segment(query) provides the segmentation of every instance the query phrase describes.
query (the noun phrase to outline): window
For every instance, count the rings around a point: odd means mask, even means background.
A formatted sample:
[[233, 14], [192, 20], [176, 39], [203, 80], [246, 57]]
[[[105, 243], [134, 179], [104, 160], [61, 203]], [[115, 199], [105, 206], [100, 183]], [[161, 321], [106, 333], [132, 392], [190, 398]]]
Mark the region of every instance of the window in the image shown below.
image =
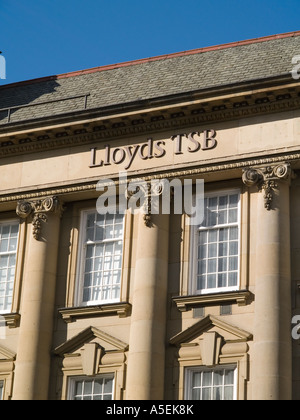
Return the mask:
[[15, 274], [17, 251], [19, 228], [18, 222], [10, 223], [0, 224], [0, 313], [8, 313], [11, 311], [13, 295], [13, 291], [15, 278]]
[[87, 379], [79, 378], [70, 380], [70, 400], [113, 400], [114, 381], [114, 377], [105, 375], [94, 379]]
[[214, 369], [203, 368], [187, 369], [186, 374], [186, 400], [236, 400], [236, 367], [232, 366]]
[[0, 381], [0, 401], [3, 400], [3, 394], [4, 382], [2, 381]]
[[111, 214], [101, 215], [94, 211], [92, 212], [83, 212], [82, 246], [80, 260], [80, 275], [78, 293], [78, 305], [83, 306], [116, 302], [120, 300], [123, 251], [124, 219], [124, 215], [118, 214]]
[[240, 223], [240, 193], [237, 191], [211, 195], [206, 196], [204, 200], [204, 220], [200, 227], [194, 227], [192, 261], [192, 294], [200, 294], [224, 291], [237, 290], [239, 285]]

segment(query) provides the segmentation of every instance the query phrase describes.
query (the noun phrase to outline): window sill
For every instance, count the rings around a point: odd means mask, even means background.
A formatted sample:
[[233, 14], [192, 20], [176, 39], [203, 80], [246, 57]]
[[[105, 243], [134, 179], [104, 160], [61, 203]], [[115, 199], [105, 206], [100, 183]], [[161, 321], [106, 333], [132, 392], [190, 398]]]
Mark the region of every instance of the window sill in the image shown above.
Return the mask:
[[0, 316], [4, 318], [7, 327], [8, 326], [10, 328], [16, 328], [19, 326], [20, 320], [21, 317], [19, 313], [3, 313], [5, 314], [0, 314]]
[[250, 291], [242, 290], [240, 291], [234, 291], [228, 292], [199, 295], [188, 296], [174, 297], [173, 299], [179, 311], [185, 312], [194, 308], [195, 307], [211, 305], [226, 304], [235, 303], [239, 306], [245, 306], [253, 301], [254, 295]]
[[70, 323], [79, 318], [97, 317], [104, 316], [117, 315], [121, 318], [125, 318], [129, 315], [131, 308], [131, 304], [122, 302], [120, 303], [104, 304], [100, 305], [90, 306], [85, 307], [65, 308], [59, 309], [59, 313], [61, 314], [62, 318], [66, 323]]

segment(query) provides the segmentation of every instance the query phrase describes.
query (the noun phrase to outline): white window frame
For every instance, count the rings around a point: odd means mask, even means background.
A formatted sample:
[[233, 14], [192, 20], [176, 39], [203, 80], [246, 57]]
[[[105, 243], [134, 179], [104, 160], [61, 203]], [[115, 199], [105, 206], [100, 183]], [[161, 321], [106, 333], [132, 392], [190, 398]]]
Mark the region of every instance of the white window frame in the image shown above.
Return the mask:
[[4, 380], [0, 380], [0, 400], [1, 402], [4, 398]]
[[78, 376], [70, 377], [68, 381], [68, 400], [75, 400], [75, 386], [77, 382], [84, 381], [94, 381], [98, 379], [103, 379], [108, 378], [113, 380], [112, 389], [112, 399], [110, 400], [114, 400], [115, 394], [115, 375], [113, 374], [101, 374], [94, 377], [82, 376]]
[[11, 226], [15, 225], [18, 226], [18, 236], [16, 246], [16, 250], [14, 251], [9, 251], [1, 253], [0, 254], [0, 259], [2, 255], [15, 255], [16, 262], [15, 263], [15, 272], [14, 277], [13, 288], [11, 297], [12, 299], [12, 303], [8, 309], [2, 310], [0, 308], [0, 315], [3, 315], [8, 314], [12, 312], [13, 303], [14, 299], [14, 291], [16, 283], [16, 279], [17, 263], [19, 246], [20, 236], [20, 224], [18, 220], [14, 219], [7, 219], [9, 220], [2, 221], [0, 222], [0, 226]]
[[[233, 401], [237, 401], [238, 389], [238, 368], [236, 364], [232, 364], [234, 365], [219, 365], [213, 368], [210, 368], [202, 366], [187, 368], [185, 370], [185, 390], [184, 394], [185, 396], [185, 400], [192, 400], [192, 383], [193, 375], [194, 373], [205, 372], [214, 372], [222, 370], [222, 371], [227, 370], [234, 370], [233, 397]], [[213, 384], [210, 388], [212, 389], [214, 388]], [[222, 389], [224, 386], [224, 384], [222, 384]]]
[[[223, 196], [227, 196], [231, 195], [238, 194], [238, 219], [237, 223], [218, 225], [211, 227], [191, 226], [191, 237], [190, 268], [189, 295], [202, 295], [209, 294], [226, 292], [239, 290], [240, 286], [241, 272], [240, 274], [241, 266], [241, 197], [241, 190], [237, 188], [236, 189], [224, 190], [219, 190], [214, 192], [206, 193], [205, 198], [219, 197]], [[199, 232], [204, 231], [209, 231], [214, 229], [229, 228], [233, 226], [238, 226], [239, 233], [238, 238], [239, 245], [238, 246], [238, 257], [237, 282], [237, 286], [219, 287], [207, 289], [202, 289], [201, 291], [197, 289], [198, 267], [198, 248]]]
[[[81, 211], [81, 218], [79, 240], [79, 247], [77, 267], [77, 273], [75, 295], [75, 302], [78, 307], [85, 307], [98, 305], [103, 304], [109, 304], [116, 303], [120, 302], [121, 297], [122, 285], [122, 278], [124, 263], [124, 256], [125, 222], [125, 215], [123, 215], [123, 234], [122, 239], [118, 239], [121, 241], [122, 240], [122, 253], [121, 272], [121, 276], [120, 297], [116, 299], [99, 300], [95, 301], [84, 302], [83, 299], [84, 275], [85, 266], [86, 258], [86, 243], [85, 239], [86, 233], [86, 228], [88, 215], [97, 213], [97, 209], [86, 209]], [[115, 238], [114, 240], [110, 240], [98, 241], [101, 243], [116, 242]], [[109, 214], [109, 207], [108, 212]]]

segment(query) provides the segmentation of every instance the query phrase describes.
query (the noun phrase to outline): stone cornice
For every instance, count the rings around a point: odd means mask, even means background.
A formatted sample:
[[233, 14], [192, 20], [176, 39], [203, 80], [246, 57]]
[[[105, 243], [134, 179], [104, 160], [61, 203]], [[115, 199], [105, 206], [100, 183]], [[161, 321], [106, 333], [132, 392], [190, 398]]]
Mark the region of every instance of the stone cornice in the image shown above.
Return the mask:
[[[82, 120], [74, 120], [71, 115], [68, 121], [58, 126], [45, 127], [45, 120], [41, 119], [39, 125], [32, 131], [26, 131], [22, 134], [21, 129], [26, 126], [19, 123], [14, 132], [9, 132], [13, 128], [0, 125], [0, 134], [6, 128], [5, 133], [0, 135], [0, 157], [11, 156], [61, 148], [103, 141], [136, 135], [178, 128], [249, 117], [253, 116], [300, 109], [300, 91], [294, 86], [289, 88], [288, 85], [284, 87], [280, 86], [273, 89], [247, 95], [246, 92], [238, 96], [233, 95], [213, 98], [206, 97], [205, 101], [192, 101], [185, 103], [184, 107], [173, 105], [169, 107], [155, 108], [155, 106], [144, 110], [140, 109], [129, 113], [105, 115], [96, 117], [97, 110], [91, 110], [90, 120], [88, 115], [82, 116]], [[98, 110], [99, 115], [102, 110]]]

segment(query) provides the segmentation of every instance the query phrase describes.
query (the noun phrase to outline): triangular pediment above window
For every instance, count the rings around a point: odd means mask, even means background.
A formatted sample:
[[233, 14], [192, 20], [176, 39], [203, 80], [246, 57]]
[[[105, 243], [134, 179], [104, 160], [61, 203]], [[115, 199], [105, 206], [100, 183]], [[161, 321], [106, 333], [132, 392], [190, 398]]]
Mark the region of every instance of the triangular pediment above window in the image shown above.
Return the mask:
[[201, 320], [196, 323], [190, 327], [171, 338], [170, 344], [178, 346], [187, 343], [191, 343], [195, 340], [199, 340], [203, 334], [208, 332], [215, 333], [223, 339], [226, 343], [245, 342], [249, 341], [253, 338], [252, 334], [234, 325], [212, 315], [208, 315], [208, 316]]
[[113, 351], [124, 352], [128, 349], [128, 344], [96, 328], [91, 326], [84, 330], [61, 345], [54, 350], [55, 354], [62, 356], [72, 353], [76, 352], [80, 352], [81, 349], [88, 344], [92, 344], [94, 343], [101, 347], [105, 352], [109, 352]]
[[10, 350], [5, 347], [0, 345], [0, 362], [3, 361], [14, 361], [16, 357], [16, 354]]
[[179, 351], [178, 355], [180, 360], [193, 360], [194, 362], [198, 359], [200, 364], [210, 367], [215, 366], [220, 362], [221, 358], [228, 361], [231, 355], [237, 356], [239, 353], [242, 358], [247, 353], [249, 348], [247, 342], [253, 339], [252, 334], [234, 325], [214, 316], [210, 315], [171, 338], [170, 343], [178, 347]]

